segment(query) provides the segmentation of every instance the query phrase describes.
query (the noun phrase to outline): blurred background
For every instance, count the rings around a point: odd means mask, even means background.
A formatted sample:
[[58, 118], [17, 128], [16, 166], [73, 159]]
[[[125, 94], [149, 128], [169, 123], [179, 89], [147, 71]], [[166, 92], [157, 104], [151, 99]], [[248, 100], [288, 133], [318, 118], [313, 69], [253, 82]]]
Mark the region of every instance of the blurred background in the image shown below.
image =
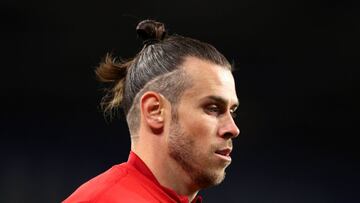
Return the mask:
[[104, 119], [99, 104], [105, 87], [96, 81], [94, 70], [106, 53], [111, 52], [122, 58], [133, 57], [141, 48], [141, 41], [136, 37], [135, 27], [140, 20], [149, 18], [164, 22], [170, 32], [192, 37], [213, 44], [236, 66], [235, 76], [240, 105], [237, 121], [242, 134], [235, 140], [232, 165], [227, 169], [227, 177], [221, 185], [201, 191], [205, 202], [278, 203], [326, 202], [349, 203], [360, 202], [359, 192], [360, 170], [357, 126], [359, 109], [359, 55], [360, 13], [358, 1], [314, 0], [280, 0], [166, 1], [162, 0], [146, 1], [19, 1], [3, 0], [0, 4], [1, 37], [0, 124], [0, 155], [1, 159], [0, 176], [0, 202], [60, 202], [73, 192], [79, 185], [116, 164], [127, 160], [130, 147], [129, 133], [124, 119], [120, 116], [111, 122]]

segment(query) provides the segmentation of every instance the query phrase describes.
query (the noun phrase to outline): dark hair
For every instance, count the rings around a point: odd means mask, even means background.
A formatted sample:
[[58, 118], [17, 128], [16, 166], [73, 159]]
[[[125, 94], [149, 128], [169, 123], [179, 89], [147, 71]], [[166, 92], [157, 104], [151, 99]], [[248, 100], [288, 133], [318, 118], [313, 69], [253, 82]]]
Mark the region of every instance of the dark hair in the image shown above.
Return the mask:
[[139, 122], [139, 115], [138, 102], [140, 96], [145, 92], [150, 90], [159, 92], [171, 102], [171, 104], [176, 104], [185, 88], [189, 86], [191, 81], [182, 68], [179, 68], [187, 57], [195, 57], [231, 69], [231, 66], [225, 57], [211, 45], [194, 39], [177, 35], [168, 36], [166, 32], [164, 24], [151, 20], [145, 20], [140, 22], [136, 28], [137, 33], [144, 43], [144, 47], [133, 59], [125, 61], [119, 61], [108, 53], [105, 58], [96, 70], [96, 73], [101, 82], [109, 82], [113, 84], [102, 101], [102, 106], [105, 113], [110, 115], [121, 105], [127, 117], [130, 131], [137, 129]]

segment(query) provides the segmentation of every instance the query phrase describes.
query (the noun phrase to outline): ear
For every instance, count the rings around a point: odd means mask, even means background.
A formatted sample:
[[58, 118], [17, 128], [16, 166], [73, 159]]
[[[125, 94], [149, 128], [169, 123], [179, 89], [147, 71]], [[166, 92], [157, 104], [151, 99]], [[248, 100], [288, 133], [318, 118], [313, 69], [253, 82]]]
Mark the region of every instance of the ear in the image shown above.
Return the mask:
[[159, 134], [163, 131], [164, 123], [164, 112], [163, 114], [164, 106], [164, 102], [162, 96], [158, 93], [150, 91], [147, 91], [149, 92], [144, 93], [140, 100], [141, 104], [141, 113], [147, 125], [154, 133]]

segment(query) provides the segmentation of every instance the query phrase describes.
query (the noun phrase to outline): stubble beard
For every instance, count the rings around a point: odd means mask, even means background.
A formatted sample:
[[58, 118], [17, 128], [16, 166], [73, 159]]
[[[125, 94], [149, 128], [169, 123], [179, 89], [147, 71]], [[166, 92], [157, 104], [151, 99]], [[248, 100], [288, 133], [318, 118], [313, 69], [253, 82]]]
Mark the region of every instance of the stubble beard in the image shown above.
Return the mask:
[[[224, 180], [225, 176], [225, 172], [217, 173], [206, 167], [199, 167], [202, 166], [198, 163], [203, 160], [200, 160], [200, 156], [195, 149], [194, 140], [190, 139], [189, 140], [190, 136], [186, 136], [186, 133], [182, 129], [178, 122], [174, 121], [171, 125], [168, 148], [170, 157], [174, 159], [189, 176], [194, 184], [199, 188], [205, 188], [216, 185], [220, 183]], [[204, 157], [206, 159], [209, 157]]]

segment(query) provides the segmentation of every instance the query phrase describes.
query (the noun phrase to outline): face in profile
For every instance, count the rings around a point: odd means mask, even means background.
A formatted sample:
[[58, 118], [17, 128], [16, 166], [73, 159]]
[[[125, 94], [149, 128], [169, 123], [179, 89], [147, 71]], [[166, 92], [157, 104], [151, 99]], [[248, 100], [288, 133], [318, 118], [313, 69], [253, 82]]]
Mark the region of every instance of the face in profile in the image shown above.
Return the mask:
[[225, 169], [231, 162], [232, 139], [239, 135], [240, 132], [233, 119], [233, 114], [238, 105], [238, 100], [236, 95], [234, 79], [229, 69], [195, 58], [188, 58], [183, 65], [186, 72], [192, 80], [192, 86], [185, 90], [177, 106], [177, 113], [171, 123], [168, 147], [169, 147], [169, 155], [186, 171], [193, 181], [198, 187], [203, 188], [218, 184], [225, 178]]

